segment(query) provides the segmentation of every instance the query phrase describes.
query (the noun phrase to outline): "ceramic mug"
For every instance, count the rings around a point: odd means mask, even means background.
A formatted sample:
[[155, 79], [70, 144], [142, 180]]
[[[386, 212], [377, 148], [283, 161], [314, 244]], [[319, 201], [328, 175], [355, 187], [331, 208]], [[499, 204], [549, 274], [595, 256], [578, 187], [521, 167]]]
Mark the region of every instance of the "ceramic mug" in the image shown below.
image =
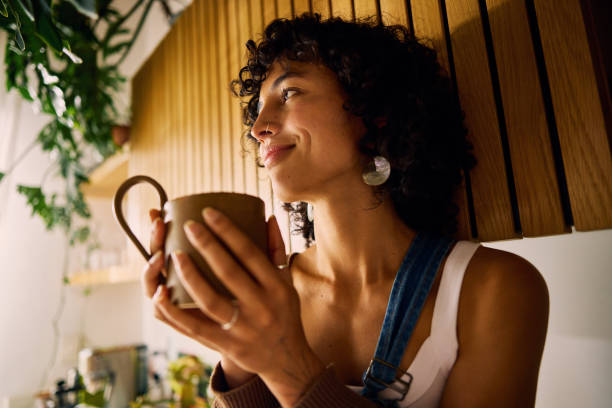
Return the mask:
[[182, 286], [170, 257], [171, 252], [179, 249], [188, 254], [199, 270], [202, 275], [217, 292], [232, 299], [236, 298], [219, 280], [197, 250], [193, 248], [186, 236], [183, 226], [186, 221], [191, 220], [202, 222], [202, 210], [206, 207], [212, 207], [220, 211], [230, 219], [267, 255], [267, 226], [265, 218], [265, 204], [260, 198], [245, 194], [221, 192], [214, 192], [190, 195], [168, 200], [165, 191], [159, 183], [150, 177], [142, 175], [136, 175], [123, 182], [116, 192], [113, 201], [113, 211], [115, 218], [127, 235], [147, 261], [151, 258], [152, 254], [148, 253], [128, 225], [122, 211], [122, 203], [124, 196], [130, 188], [139, 183], [149, 183], [159, 192], [162, 217], [166, 227], [166, 238], [164, 247], [165, 263], [168, 274], [166, 282], [172, 302], [182, 308], [198, 308], [194, 302]]

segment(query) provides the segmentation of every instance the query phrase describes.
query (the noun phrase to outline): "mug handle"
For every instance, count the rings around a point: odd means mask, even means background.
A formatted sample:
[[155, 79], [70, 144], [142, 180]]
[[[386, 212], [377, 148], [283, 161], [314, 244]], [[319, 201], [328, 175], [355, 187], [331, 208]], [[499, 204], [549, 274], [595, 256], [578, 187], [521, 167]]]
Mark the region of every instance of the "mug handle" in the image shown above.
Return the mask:
[[143, 175], [138, 175], [129, 178], [122, 183], [116, 192], [113, 201], [113, 213], [115, 218], [130, 239], [136, 246], [147, 262], [151, 257], [153, 255], [148, 253], [133, 232], [127, 223], [122, 212], [122, 202], [124, 196], [130, 188], [137, 184], [144, 182], [153, 185], [159, 194], [160, 198], [160, 206], [162, 213], [164, 205], [168, 200], [165, 192], [161, 185], [157, 181], [150, 177]]

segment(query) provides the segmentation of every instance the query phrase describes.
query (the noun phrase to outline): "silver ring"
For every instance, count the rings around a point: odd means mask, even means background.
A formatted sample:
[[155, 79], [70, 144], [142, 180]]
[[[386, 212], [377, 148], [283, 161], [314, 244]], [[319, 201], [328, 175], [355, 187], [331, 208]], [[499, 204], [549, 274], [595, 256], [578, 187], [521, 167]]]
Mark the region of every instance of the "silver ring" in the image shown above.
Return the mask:
[[232, 300], [233, 310], [234, 310], [233, 315], [230, 321], [225, 323], [221, 324], [221, 329], [225, 330], [229, 330], [233, 327], [237, 320], [239, 315], [239, 305], [238, 300], [234, 299]]

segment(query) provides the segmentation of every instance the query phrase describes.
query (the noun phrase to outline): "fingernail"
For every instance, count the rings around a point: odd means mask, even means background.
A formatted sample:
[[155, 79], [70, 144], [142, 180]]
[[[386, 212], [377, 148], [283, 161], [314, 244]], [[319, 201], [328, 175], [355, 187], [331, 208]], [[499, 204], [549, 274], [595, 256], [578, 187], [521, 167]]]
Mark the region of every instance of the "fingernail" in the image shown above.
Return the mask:
[[161, 256], [162, 252], [163, 251], [159, 250], [149, 259], [149, 264], [153, 265], [154, 264], [158, 261]]
[[163, 285], [158, 285], [158, 286], [155, 293], [153, 297], [155, 300], [159, 300], [163, 298], [164, 293], [163, 289]]
[[195, 234], [198, 230], [199, 225], [195, 222], [193, 220], [189, 220], [185, 222], [183, 226], [185, 230], [193, 234]]
[[220, 218], [220, 212], [211, 207], [205, 207], [203, 211], [203, 216], [205, 220], [206, 221], [210, 223], [214, 223], [218, 221]]
[[183, 251], [179, 249], [172, 252], [171, 255], [172, 257], [174, 262], [180, 264], [180, 262], [183, 256], [184, 256], [184, 252]]

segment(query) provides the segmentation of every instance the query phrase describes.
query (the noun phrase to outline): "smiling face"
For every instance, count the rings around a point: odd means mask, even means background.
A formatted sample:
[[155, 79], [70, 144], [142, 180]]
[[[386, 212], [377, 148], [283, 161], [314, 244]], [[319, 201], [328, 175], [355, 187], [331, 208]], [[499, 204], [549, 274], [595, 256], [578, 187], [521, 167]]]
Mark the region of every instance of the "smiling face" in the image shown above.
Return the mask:
[[362, 120], [341, 108], [346, 96], [333, 71], [323, 65], [294, 61], [274, 62], [261, 86], [259, 97], [259, 114], [250, 132], [260, 143], [260, 156], [269, 173], [274, 191], [279, 199], [284, 202], [309, 201], [329, 192], [335, 192], [349, 185], [360, 181], [363, 159], [357, 148], [357, 141], [366, 132]]

